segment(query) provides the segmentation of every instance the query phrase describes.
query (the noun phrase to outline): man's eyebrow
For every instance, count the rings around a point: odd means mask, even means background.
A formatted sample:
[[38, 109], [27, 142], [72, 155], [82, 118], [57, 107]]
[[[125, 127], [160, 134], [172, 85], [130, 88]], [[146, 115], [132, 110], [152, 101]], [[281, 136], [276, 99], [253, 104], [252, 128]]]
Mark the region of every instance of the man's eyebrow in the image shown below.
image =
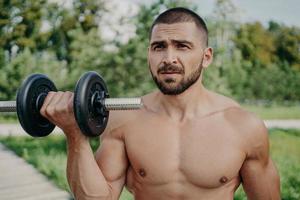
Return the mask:
[[180, 43], [187, 44], [191, 46], [194, 46], [193, 43], [187, 40], [171, 40], [172, 43]]
[[[176, 43], [187, 44], [193, 47], [194, 46], [193, 43], [187, 40], [180, 40], [172, 39], [171, 41], [172, 43]], [[164, 40], [159, 40], [151, 42], [150, 46], [153, 46], [159, 44], [164, 44], [167, 42]]]
[[158, 44], [162, 44], [167, 43], [163, 40], [159, 40], [161, 41], [155, 41], [151, 42], [150, 46], [152, 46]]

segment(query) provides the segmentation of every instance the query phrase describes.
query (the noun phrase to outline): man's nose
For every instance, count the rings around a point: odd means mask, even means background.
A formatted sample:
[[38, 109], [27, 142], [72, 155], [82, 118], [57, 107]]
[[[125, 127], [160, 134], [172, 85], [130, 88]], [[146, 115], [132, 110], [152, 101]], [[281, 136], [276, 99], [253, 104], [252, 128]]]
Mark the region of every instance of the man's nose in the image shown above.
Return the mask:
[[177, 64], [178, 60], [178, 58], [176, 54], [173, 49], [169, 48], [171, 49], [167, 49], [169, 50], [165, 51], [165, 54], [163, 59], [163, 63], [167, 65], [173, 64]]

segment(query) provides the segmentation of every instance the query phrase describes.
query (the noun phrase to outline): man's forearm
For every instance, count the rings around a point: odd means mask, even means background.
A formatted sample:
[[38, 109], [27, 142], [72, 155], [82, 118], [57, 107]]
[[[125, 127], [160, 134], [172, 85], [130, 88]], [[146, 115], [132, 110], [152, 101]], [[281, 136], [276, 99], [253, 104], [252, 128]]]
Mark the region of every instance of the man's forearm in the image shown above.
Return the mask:
[[88, 200], [109, 199], [110, 197], [111, 190], [96, 161], [88, 140], [89, 139], [81, 139], [73, 140], [75, 139], [67, 139], [68, 154], [67, 167], [67, 176], [68, 182], [73, 193], [76, 199], [81, 200]]

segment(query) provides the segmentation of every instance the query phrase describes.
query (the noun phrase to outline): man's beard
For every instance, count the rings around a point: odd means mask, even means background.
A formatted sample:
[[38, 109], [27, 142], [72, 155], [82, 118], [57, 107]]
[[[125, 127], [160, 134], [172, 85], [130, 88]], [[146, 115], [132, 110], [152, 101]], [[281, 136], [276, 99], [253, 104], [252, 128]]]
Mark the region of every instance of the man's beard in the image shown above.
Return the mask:
[[[202, 70], [202, 60], [201, 63], [197, 69], [190, 74], [187, 78], [183, 78], [178, 84], [174, 86], [170, 86], [171, 83], [175, 83], [177, 81], [176, 80], [172, 78], [166, 79], [164, 81], [158, 80], [157, 76], [154, 76], [150, 69], [152, 77], [160, 91], [164, 94], [167, 95], [178, 95], [182, 93], [195, 83], [199, 78], [201, 74]], [[165, 65], [159, 69], [157, 73], [158, 74], [162, 72], [174, 72], [179, 73], [184, 75], [184, 70], [176, 66], [172, 65]]]

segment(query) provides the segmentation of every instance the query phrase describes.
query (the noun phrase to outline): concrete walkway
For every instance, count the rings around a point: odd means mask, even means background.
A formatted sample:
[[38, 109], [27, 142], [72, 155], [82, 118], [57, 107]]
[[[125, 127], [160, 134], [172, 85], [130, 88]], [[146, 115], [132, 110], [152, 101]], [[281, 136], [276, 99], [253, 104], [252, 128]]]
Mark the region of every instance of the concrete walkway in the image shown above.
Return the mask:
[[[23, 129], [20, 124], [0, 124], [0, 136], [9, 136], [7, 135], [16, 136], [28, 136], [28, 135]], [[62, 134], [62, 130], [57, 127], [55, 127], [54, 131], [50, 134]]]
[[37, 171], [33, 166], [27, 163], [5, 147], [0, 143], [0, 199], [3, 200], [67, 200], [72, 199], [70, 195], [65, 191], [58, 188], [44, 176]]
[[296, 129], [300, 129], [300, 120], [296, 120], [297, 119], [293, 120], [266, 120], [264, 121], [266, 126], [269, 128], [277, 128], [290, 129], [288, 128]]

